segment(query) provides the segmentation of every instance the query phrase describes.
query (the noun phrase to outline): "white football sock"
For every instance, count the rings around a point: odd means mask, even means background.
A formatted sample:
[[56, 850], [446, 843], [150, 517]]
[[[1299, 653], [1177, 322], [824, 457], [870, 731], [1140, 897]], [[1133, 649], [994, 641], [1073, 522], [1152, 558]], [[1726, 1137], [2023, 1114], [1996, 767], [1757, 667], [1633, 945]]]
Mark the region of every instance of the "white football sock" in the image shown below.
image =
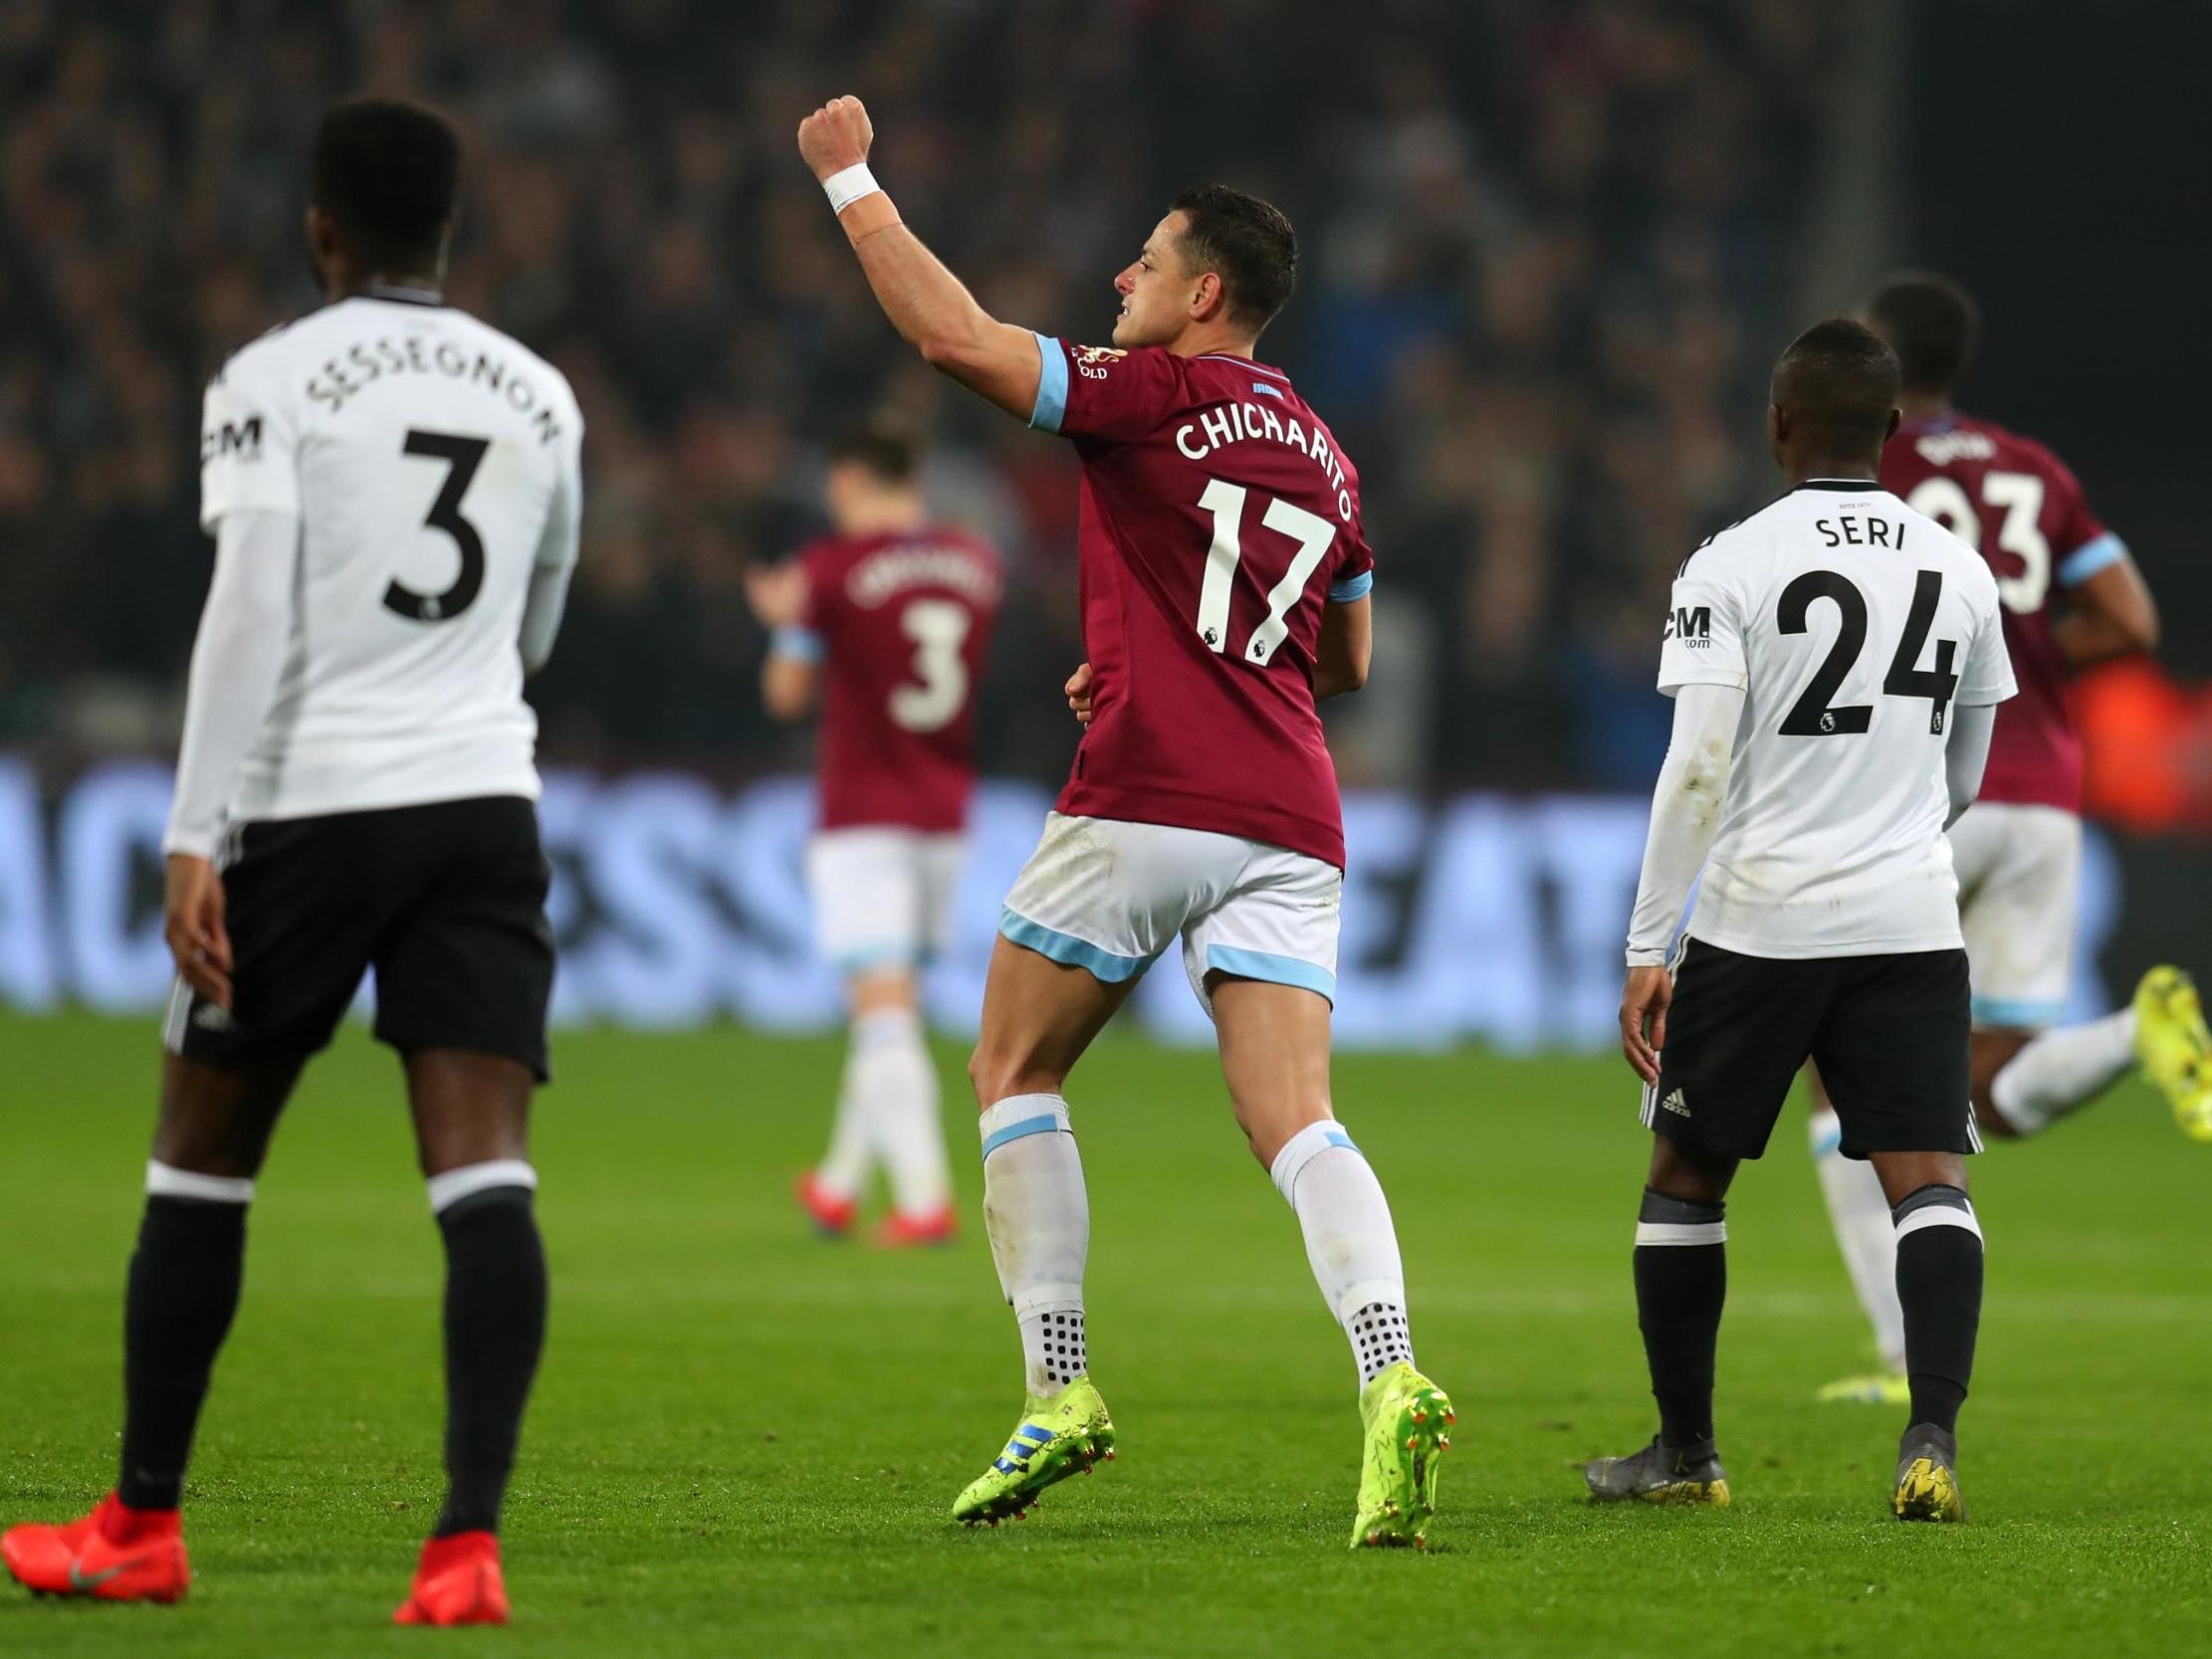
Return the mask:
[[1307, 1126], [1283, 1145], [1270, 1167], [1271, 1179], [1295, 1211], [1303, 1232], [1309, 1263], [1324, 1299], [1350, 1339], [1362, 1385], [1393, 1363], [1413, 1361], [1400, 1251], [1386, 1197], [1370, 1165], [1338, 1124], [1327, 1120]]
[[1991, 1086], [1991, 1105], [2022, 1138], [2038, 1134], [2108, 1088], [2134, 1064], [2135, 1016], [2131, 1007], [2085, 1024], [2051, 1030], [2032, 1039], [1997, 1074]]
[[1895, 1289], [1895, 1235], [1890, 1208], [1871, 1161], [1846, 1157], [1840, 1149], [1841, 1126], [1833, 1111], [1814, 1111], [1809, 1121], [1809, 1140], [1829, 1216], [1856, 1292], [1869, 1318], [1882, 1359], [1893, 1371], [1904, 1369], [1903, 1312]]
[[[1008, 1097], [986, 1110], [980, 1120], [984, 1158], [986, 1227], [1003, 1293], [1019, 1321], [1028, 1394], [1047, 1397], [1063, 1386], [1065, 1364], [1088, 1365], [1083, 1347], [1083, 1281], [1089, 1234], [1087, 1192], [1065, 1101], [1055, 1093]], [[1054, 1315], [1076, 1315], [1072, 1323], [1051, 1321]]]
[[938, 1079], [918, 1015], [905, 1009], [880, 1009], [861, 1016], [853, 1023], [850, 1080], [875, 1148], [888, 1173], [895, 1212], [918, 1219], [936, 1214], [950, 1201], [951, 1185], [940, 1111]]
[[814, 1184], [827, 1196], [848, 1201], [858, 1197], [868, 1178], [874, 1152], [872, 1127], [867, 1119], [865, 1096], [858, 1086], [859, 1054], [857, 1043], [849, 1042], [835, 1110], [829, 1146], [813, 1171]]

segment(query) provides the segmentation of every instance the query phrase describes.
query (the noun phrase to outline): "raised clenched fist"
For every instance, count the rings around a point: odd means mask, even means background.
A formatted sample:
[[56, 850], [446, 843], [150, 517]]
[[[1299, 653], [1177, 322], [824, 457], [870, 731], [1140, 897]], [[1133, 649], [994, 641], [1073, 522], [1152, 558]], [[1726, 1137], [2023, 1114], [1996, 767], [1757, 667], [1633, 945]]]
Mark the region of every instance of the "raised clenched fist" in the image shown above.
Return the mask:
[[800, 154], [819, 181], [845, 169], [866, 162], [873, 137], [872, 124], [862, 102], [857, 97], [845, 96], [831, 100], [802, 120], [796, 132]]

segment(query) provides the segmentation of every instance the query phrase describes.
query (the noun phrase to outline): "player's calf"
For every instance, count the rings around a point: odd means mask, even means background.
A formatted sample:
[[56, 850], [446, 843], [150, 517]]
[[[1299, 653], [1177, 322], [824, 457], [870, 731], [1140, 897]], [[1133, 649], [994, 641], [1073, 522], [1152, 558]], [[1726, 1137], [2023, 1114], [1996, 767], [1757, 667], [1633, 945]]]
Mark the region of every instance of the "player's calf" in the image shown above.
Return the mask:
[[1352, 1547], [1422, 1546], [1437, 1505], [1438, 1472], [1453, 1413], [1447, 1395], [1415, 1367], [1400, 1252], [1387, 1200], [1370, 1164], [1339, 1123], [1325, 1119], [1300, 1129], [1279, 1147], [1270, 1163], [1270, 1176], [1299, 1219], [1312, 1272], [1327, 1305], [1345, 1331], [1360, 1380], [1364, 1449]]
[[538, 1179], [532, 1165], [519, 1159], [499, 1159], [446, 1170], [429, 1178], [430, 1201], [446, 1246], [447, 1270], [444, 1316], [448, 1401], [446, 1455], [449, 1489], [434, 1539], [446, 1540], [470, 1533], [494, 1534], [519, 1441], [523, 1412], [542, 1352], [548, 1297], [546, 1262], [532, 1203]]
[[1633, 1263], [1640, 1326], [1661, 1426], [1657, 1444], [1675, 1451], [1709, 1444], [1713, 1436], [1713, 1387], [1717, 1337], [1726, 1291], [1724, 1204], [1686, 1200], [1647, 1188], [1640, 1204]]
[[1896, 1205], [1897, 1289], [1904, 1314], [1910, 1420], [1901, 1452], [1894, 1512], [1902, 1519], [1961, 1520], [1965, 1512], [1956, 1492], [1956, 1419], [1968, 1392], [1983, 1290], [1983, 1239], [1973, 1208], [1962, 1186], [1932, 1181], [1915, 1188]]

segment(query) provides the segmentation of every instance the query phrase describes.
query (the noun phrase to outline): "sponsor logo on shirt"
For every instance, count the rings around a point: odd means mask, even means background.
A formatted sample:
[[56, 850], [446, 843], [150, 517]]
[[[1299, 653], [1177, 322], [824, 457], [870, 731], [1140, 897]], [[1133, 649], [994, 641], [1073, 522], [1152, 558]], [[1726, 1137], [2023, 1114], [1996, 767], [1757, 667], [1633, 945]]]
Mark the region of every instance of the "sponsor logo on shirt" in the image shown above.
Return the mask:
[[1116, 347], [1084, 346], [1077, 349], [1075, 356], [1075, 367], [1083, 377], [1099, 380], [1108, 378], [1110, 366], [1126, 356], [1126, 352]]
[[200, 458], [203, 467], [221, 458], [234, 456], [243, 463], [260, 462], [263, 452], [263, 418], [257, 414], [240, 421], [227, 421], [203, 435]]
[[1710, 647], [1710, 607], [1701, 605], [1693, 607], [1675, 607], [1667, 616], [1662, 632], [1662, 639], [1675, 639], [1690, 649], [1706, 649]]

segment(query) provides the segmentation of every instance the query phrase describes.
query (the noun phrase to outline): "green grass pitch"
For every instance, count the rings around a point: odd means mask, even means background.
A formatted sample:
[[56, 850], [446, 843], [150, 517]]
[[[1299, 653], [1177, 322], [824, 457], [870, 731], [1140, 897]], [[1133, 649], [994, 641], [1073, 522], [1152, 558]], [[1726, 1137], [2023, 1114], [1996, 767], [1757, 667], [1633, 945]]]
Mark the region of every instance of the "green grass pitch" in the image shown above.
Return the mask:
[[[1383, 1176], [1402, 1230], [1421, 1361], [1454, 1393], [1460, 1415], [1429, 1555], [1347, 1553], [1358, 1443], [1350, 1359], [1309, 1279], [1294, 1222], [1240, 1144], [1209, 1057], [1108, 1040], [1070, 1090], [1093, 1193], [1092, 1356], [1123, 1436], [1117, 1464], [1056, 1491], [1026, 1524], [968, 1534], [946, 1519], [951, 1498], [998, 1448], [1019, 1401], [1018, 1347], [977, 1228], [949, 1251], [895, 1256], [809, 1238], [787, 1197], [789, 1176], [817, 1147], [838, 1049], [724, 1030], [685, 1036], [566, 1034], [537, 1123], [542, 1213], [553, 1266], [553, 1324], [506, 1527], [515, 1627], [448, 1638], [387, 1627], [440, 1493], [439, 1246], [415, 1175], [393, 1061], [352, 1029], [309, 1074], [255, 1206], [245, 1304], [204, 1421], [188, 1497], [195, 1591], [174, 1610], [40, 1602], [0, 1585], [0, 1654], [357, 1655], [436, 1647], [548, 1655], [1315, 1654], [2174, 1654], [2212, 1644], [2212, 1294], [2203, 1282], [2212, 1151], [2182, 1142], [2138, 1084], [2038, 1143], [1997, 1149], [1973, 1168], [1992, 1253], [1980, 1366], [1963, 1425], [1968, 1528], [1900, 1528], [1882, 1510], [1898, 1419], [1889, 1409], [1813, 1404], [1814, 1385], [1864, 1363], [1861, 1324], [1828, 1235], [1794, 1114], [1731, 1205], [1731, 1301], [1721, 1347], [1720, 1433], [1738, 1499], [1729, 1513], [1595, 1512], [1581, 1500], [1579, 1459], [1640, 1444], [1651, 1424], [1627, 1265], [1645, 1139], [1619, 1062], [1355, 1057], [1338, 1065], [1338, 1107]], [[0, 1519], [74, 1516], [112, 1482], [120, 1288], [135, 1217], [157, 1052], [149, 1022], [0, 1021]], [[979, 1184], [957, 1052], [941, 1051], [967, 1215]]]

